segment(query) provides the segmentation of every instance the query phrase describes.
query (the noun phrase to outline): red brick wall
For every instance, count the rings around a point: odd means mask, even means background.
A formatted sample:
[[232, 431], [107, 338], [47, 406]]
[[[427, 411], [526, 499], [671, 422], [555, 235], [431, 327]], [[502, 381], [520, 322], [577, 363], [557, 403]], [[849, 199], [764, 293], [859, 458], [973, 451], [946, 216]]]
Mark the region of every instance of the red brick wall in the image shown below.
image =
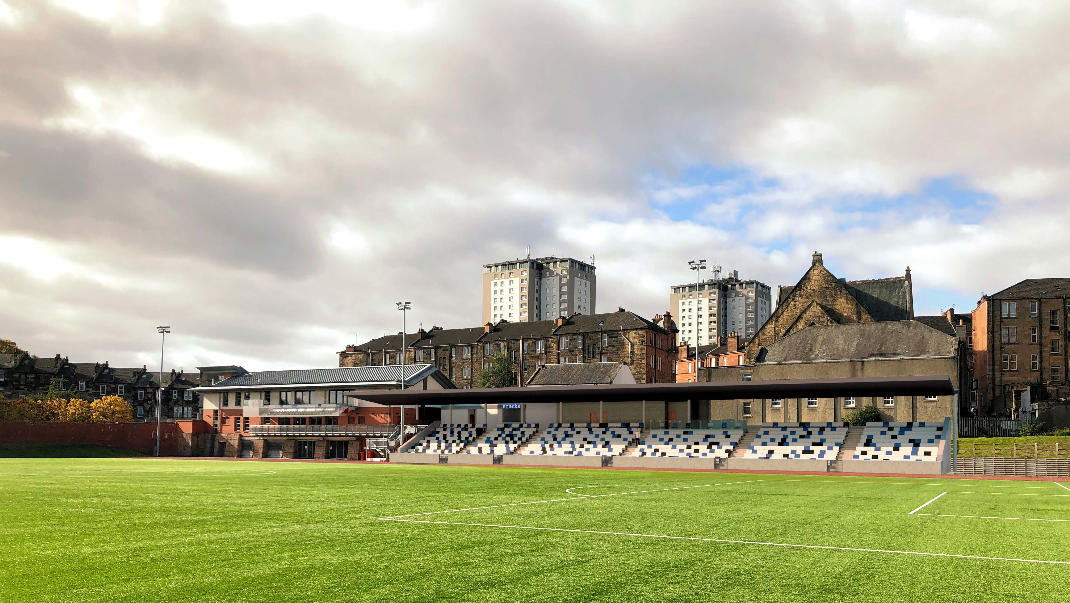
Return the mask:
[[[94, 444], [135, 450], [147, 454], [153, 453], [156, 440], [156, 423], [99, 424], [87, 423], [60, 423], [44, 422], [0, 421], [0, 442], [5, 443], [28, 442]], [[165, 422], [160, 425], [161, 456], [178, 456], [183, 441], [182, 428], [174, 422]]]

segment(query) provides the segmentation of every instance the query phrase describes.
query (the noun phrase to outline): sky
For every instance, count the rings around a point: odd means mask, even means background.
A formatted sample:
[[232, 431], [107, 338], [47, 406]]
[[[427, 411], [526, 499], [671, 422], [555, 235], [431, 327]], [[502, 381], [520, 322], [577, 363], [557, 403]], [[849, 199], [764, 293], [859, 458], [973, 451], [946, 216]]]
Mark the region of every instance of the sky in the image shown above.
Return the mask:
[[973, 310], [978, 299], [1027, 278], [1069, 275], [1070, 181], [1070, 3], [1015, 1], [555, 2], [208, 1], [0, 0], [0, 336], [35, 354], [129, 366], [159, 366], [158, 324], [170, 325], [165, 365], [178, 368], [237, 363], [251, 370], [334, 366], [343, 346], [402, 329], [395, 301], [412, 301], [408, 327], [468, 327], [480, 322], [482, 264], [531, 254], [597, 258], [597, 311], [625, 308], [647, 317], [666, 311], [670, 286], [691, 279], [686, 261], [701, 258], [772, 286], [796, 283], [818, 250], [833, 273], [852, 280], [898, 276], [911, 266], [917, 314]]

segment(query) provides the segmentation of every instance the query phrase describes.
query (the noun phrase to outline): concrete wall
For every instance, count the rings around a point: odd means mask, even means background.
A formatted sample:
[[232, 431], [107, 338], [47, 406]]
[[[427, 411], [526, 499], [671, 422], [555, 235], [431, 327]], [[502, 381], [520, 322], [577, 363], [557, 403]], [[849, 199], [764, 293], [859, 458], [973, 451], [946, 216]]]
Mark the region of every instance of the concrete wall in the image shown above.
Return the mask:
[[941, 463], [929, 461], [896, 461], [880, 460], [876, 461], [842, 460], [841, 465], [842, 472], [875, 473], [888, 473], [922, 475], [941, 475]]
[[762, 459], [728, 458], [722, 461], [724, 469], [743, 470], [774, 471], [802, 471], [823, 472], [827, 471], [828, 465], [827, 460], [816, 460], [798, 459], [794, 460], [782, 459]]

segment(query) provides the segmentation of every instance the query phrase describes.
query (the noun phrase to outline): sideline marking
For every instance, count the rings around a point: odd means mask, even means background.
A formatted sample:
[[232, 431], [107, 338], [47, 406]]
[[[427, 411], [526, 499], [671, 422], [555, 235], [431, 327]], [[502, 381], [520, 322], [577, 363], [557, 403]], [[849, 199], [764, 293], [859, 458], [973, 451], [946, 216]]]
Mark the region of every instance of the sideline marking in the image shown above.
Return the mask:
[[1054, 519], [1032, 518], [1007, 517], [987, 516], [965, 515], [942, 514], [922, 513], [918, 513], [917, 516], [945, 517], [958, 518], [990, 519], [1005, 520], [1035, 521], [1044, 522], [1070, 522], [1070, 519]]
[[388, 518], [379, 518], [380, 520], [415, 523], [526, 530], [559, 532], [583, 534], [622, 536], [730, 544], [823, 550], [910, 555], [977, 560], [985, 560], [1060, 565], [1070, 565], [1070, 561], [1044, 560], [995, 557], [957, 554], [844, 547], [787, 543], [735, 540], [679, 536], [616, 532], [544, 527], [438, 521]]
[[909, 513], [908, 515], [913, 515], [930, 504], [934, 502], [948, 493], [945, 491], [927, 502], [923, 504]]
[[1058, 482], [1052, 482], [1056, 485], [1066, 490], [1070, 491], [1070, 488], [1067, 487]]

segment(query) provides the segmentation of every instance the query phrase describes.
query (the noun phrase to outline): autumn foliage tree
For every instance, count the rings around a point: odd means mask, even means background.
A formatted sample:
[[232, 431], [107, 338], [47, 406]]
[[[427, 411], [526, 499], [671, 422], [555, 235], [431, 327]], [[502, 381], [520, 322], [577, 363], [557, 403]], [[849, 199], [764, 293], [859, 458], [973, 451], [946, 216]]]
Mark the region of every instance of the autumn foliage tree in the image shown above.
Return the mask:
[[7, 400], [0, 394], [0, 420], [15, 421], [74, 422], [115, 423], [132, 422], [133, 410], [129, 403], [117, 396], [106, 396], [91, 403], [81, 398], [56, 398], [36, 399], [26, 396], [13, 400]]

